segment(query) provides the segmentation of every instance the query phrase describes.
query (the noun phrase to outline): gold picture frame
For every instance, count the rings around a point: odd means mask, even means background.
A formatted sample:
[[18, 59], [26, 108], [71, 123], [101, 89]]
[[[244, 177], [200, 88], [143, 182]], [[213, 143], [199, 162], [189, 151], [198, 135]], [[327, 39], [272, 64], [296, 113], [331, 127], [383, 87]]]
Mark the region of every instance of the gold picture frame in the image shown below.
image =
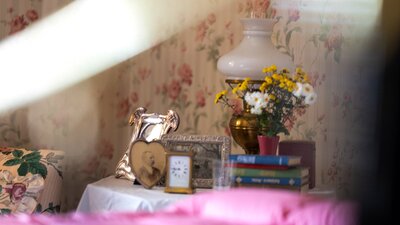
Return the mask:
[[161, 140], [164, 146], [167, 151], [178, 152], [190, 152], [190, 151], [194, 153], [193, 162], [193, 184], [194, 188], [212, 188], [213, 184], [212, 173], [212, 161], [216, 159], [221, 160], [223, 163], [227, 160], [231, 150], [231, 138], [226, 136], [208, 135], [182, 135], [172, 134], [170, 135], [164, 135]]

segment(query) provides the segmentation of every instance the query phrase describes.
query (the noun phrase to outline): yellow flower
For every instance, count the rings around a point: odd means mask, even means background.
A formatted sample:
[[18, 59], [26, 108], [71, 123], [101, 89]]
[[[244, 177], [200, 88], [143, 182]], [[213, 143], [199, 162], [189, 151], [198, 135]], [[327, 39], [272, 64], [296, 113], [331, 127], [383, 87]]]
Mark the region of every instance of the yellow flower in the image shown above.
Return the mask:
[[274, 100], [276, 100], [276, 96], [272, 94], [270, 94], [269, 97], [269, 99]]
[[268, 84], [272, 84], [272, 78], [268, 76], [265, 78], [266, 83]]
[[272, 72], [276, 72], [277, 70], [277, 68], [275, 64], [273, 64], [269, 67], [271, 71]]
[[309, 82], [309, 78], [307, 74], [304, 74], [303, 78], [304, 82]]
[[263, 92], [265, 91], [267, 87], [267, 83], [265, 82], [263, 82], [261, 86], [259, 88], [260, 91]]
[[279, 80], [280, 76], [278, 74], [274, 73], [272, 76], [273, 79], [275, 80]]
[[287, 74], [291, 72], [287, 69], [287, 68], [283, 68], [282, 71], [282, 73]]
[[290, 80], [287, 80], [286, 83], [287, 86], [290, 87], [294, 87], [294, 82]]
[[243, 91], [247, 90], [248, 86], [248, 82], [250, 79], [251, 78], [246, 78], [241, 84], [239, 88], [239, 90]]
[[270, 71], [268, 67], [264, 67], [266, 68], [263, 68], [262, 72], [264, 73], [268, 73]]
[[224, 90], [222, 91], [221, 92], [216, 94], [214, 102], [215, 104], [218, 103], [219, 100], [229, 92], [226, 90]]
[[235, 94], [236, 94], [239, 89], [240, 85], [239, 83], [235, 88], [232, 89], [232, 93]]

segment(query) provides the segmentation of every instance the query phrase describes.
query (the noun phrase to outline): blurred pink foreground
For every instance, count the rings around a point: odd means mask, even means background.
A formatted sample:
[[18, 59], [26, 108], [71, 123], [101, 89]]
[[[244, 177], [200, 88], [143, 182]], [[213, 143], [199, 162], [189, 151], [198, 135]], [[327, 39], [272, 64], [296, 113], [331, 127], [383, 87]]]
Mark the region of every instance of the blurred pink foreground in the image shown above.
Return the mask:
[[228, 191], [199, 193], [173, 205], [164, 210], [153, 213], [134, 212], [114, 213], [108, 212], [91, 214], [73, 213], [54, 215], [46, 215], [42, 214], [32, 215], [21, 215], [0, 216], [0, 224], [27, 225], [75, 225], [79, 224], [92, 225], [119, 225], [132, 224], [136, 225], [151, 224], [174, 224], [178, 225], [183, 224], [208, 224], [231, 225], [235, 224], [252, 225], [258, 224], [271, 225], [294, 225], [298, 224], [305, 225], [353, 225], [357, 224], [357, 207], [355, 203], [350, 202], [338, 201], [331, 199], [323, 199], [280, 190], [258, 189], [246, 189], [233, 189]]

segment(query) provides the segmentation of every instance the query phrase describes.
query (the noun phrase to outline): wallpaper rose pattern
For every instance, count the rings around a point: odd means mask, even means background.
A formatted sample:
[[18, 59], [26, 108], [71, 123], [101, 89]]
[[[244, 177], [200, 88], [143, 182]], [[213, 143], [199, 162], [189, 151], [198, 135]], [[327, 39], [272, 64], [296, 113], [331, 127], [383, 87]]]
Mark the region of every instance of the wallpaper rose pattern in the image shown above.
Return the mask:
[[[64, 212], [75, 208], [86, 185], [113, 173], [117, 163], [125, 151], [130, 138], [131, 129], [128, 124], [129, 115], [139, 106], [144, 106], [151, 112], [165, 113], [169, 108], [177, 111], [182, 119], [177, 133], [190, 134], [230, 135], [227, 123], [232, 112], [213, 103], [214, 95], [225, 87], [224, 76], [217, 71], [216, 66], [218, 58], [236, 46], [242, 38], [240, 18], [247, 17], [255, 5], [268, 6], [270, 16], [276, 19], [271, 41], [280, 52], [289, 56], [293, 63], [304, 68], [309, 74], [318, 95], [317, 103], [305, 112], [301, 112], [295, 123], [289, 124], [291, 135], [281, 139], [303, 139], [316, 141], [317, 151], [317, 184], [327, 184], [335, 187], [340, 197], [351, 194], [352, 179], [357, 175], [357, 162], [362, 159], [361, 149], [369, 144], [358, 139], [356, 134], [372, 135], [364, 128], [375, 124], [367, 115], [373, 115], [375, 102], [370, 98], [367, 105], [364, 92], [373, 88], [369, 85], [374, 78], [362, 57], [358, 57], [366, 43], [363, 39], [374, 24], [361, 20], [366, 16], [376, 16], [378, 10], [370, 9], [374, 6], [367, 5], [369, 14], [351, 13], [342, 10], [336, 1], [330, 0], [321, 1], [295, 0], [290, 1], [248, 0], [234, 0], [224, 11], [212, 12], [200, 22], [146, 51], [80, 84], [25, 107], [0, 113], [0, 146], [11, 146], [61, 149], [67, 152], [67, 163], [64, 177], [65, 187], [68, 191], [64, 197]], [[0, 27], [1, 38], [11, 35], [41, 18], [42, 0], [32, 1], [8, 1], [8, 8], [4, 9], [5, 2], [1, 2]], [[239, 146], [234, 143], [232, 153], [243, 153]], [[210, 4], [218, 4], [216, 0], [209, 0]], [[363, 26], [357, 26], [360, 21]], [[317, 8], [321, 11], [310, 10]]]

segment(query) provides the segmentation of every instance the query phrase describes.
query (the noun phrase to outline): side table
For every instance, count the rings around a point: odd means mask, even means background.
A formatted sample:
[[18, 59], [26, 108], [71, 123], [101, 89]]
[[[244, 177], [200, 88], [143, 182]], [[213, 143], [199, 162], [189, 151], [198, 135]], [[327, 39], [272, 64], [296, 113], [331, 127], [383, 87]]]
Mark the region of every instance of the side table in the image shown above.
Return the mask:
[[[140, 185], [133, 185], [132, 182], [124, 179], [118, 179], [113, 176], [109, 176], [91, 184], [88, 184], [81, 198], [76, 211], [79, 212], [90, 212], [113, 211], [144, 211], [153, 212], [163, 208], [179, 200], [192, 196], [189, 194], [173, 194], [164, 192], [164, 187], [154, 187], [151, 189], [146, 189]], [[196, 189], [196, 192], [204, 192], [212, 189]]]

